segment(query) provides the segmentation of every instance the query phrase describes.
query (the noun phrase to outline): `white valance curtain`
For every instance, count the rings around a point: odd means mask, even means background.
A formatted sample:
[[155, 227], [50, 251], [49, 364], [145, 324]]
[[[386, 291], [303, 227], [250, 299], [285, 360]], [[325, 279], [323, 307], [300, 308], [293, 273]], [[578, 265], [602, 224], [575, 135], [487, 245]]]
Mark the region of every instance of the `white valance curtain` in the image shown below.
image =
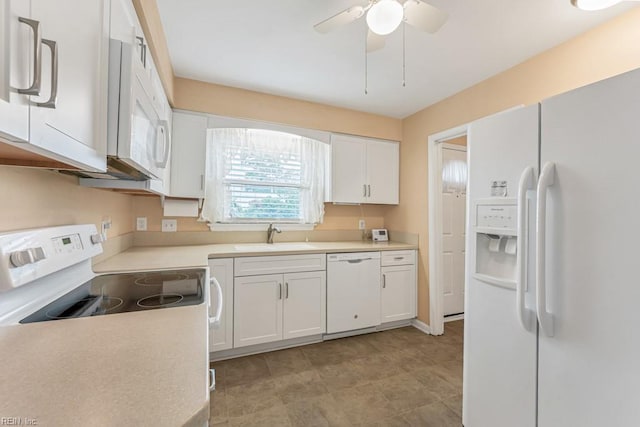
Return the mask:
[[[280, 222], [311, 224], [321, 223], [324, 215], [325, 185], [330, 145], [313, 139], [288, 133], [260, 129], [238, 128], [215, 128], [207, 131], [205, 183], [205, 198], [200, 220], [216, 223], [243, 222], [235, 220], [231, 200], [242, 196], [238, 196], [248, 184], [254, 190], [261, 185], [272, 185], [272, 188], [279, 188], [286, 193], [290, 192], [299, 203], [299, 211], [295, 213], [286, 211], [286, 219]], [[257, 219], [249, 222], [272, 222], [271, 218], [262, 220]]]

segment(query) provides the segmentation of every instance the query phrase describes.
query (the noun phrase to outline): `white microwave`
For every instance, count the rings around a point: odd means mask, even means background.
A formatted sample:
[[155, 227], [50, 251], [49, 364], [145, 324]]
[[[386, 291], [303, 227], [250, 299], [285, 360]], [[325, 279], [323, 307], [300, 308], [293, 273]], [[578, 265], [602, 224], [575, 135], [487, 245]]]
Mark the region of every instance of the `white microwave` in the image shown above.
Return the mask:
[[108, 174], [116, 178], [144, 180], [161, 178], [168, 161], [171, 147], [171, 138], [168, 121], [160, 119], [153, 103], [152, 84], [149, 75], [135, 46], [118, 40], [111, 40], [109, 55], [109, 82], [107, 148]]

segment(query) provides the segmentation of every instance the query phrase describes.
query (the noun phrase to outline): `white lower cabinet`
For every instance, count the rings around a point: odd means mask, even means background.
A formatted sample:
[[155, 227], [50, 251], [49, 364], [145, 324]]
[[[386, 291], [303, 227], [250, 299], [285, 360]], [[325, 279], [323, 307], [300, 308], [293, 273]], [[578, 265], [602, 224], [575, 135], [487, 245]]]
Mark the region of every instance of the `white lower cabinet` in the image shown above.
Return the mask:
[[283, 339], [289, 339], [325, 333], [326, 329], [326, 274], [323, 270], [318, 272], [292, 273], [284, 275], [285, 288], [283, 322]]
[[404, 265], [400, 266], [381, 267], [381, 280], [382, 284], [381, 295], [381, 319], [382, 323], [410, 319], [416, 317], [416, 278], [414, 265]]
[[283, 276], [279, 274], [270, 275], [239, 277], [235, 278], [234, 289], [234, 348], [276, 341], [282, 339], [282, 315], [283, 307], [282, 296]]
[[[233, 346], [233, 298], [234, 294], [233, 289], [234, 282], [233, 269], [233, 258], [227, 258], [225, 259], [213, 259], [209, 260], [210, 277], [215, 278], [221, 286], [223, 298], [223, 305], [219, 328], [210, 327], [209, 340], [209, 352], [231, 349]], [[210, 312], [212, 318], [215, 314], [214, 312], [217, 305], [217, 293], [212, 286], [210, 294], [211, 301]]]
[[234, 287], [234, 344], [235, 348], [312, 335], [321, 334], [325, 331], [325, 271], [262, 275], [256, 276], [236, 277]]
[[390, 251], [384, 252], [381, 258], [381, 319], [382, 323], [404, 320], [410, 319], [416, 317], [417, 289], [417, 280], [415, 260], [416, 254], [414, 250], [407, 251]]

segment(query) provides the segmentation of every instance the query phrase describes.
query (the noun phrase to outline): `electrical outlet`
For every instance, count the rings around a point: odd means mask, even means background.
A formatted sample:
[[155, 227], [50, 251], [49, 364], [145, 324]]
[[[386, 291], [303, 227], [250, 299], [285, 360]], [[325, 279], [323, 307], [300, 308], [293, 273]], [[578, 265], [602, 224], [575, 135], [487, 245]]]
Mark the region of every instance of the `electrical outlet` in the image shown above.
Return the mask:
[[162, 232], [176, 232], [177, 230], [177, 220], [175, 219], [163, 219], [162, 222]]
[[358, 226], [359, 230], [364, 230], [366, 228], [366, 224], [364, 219], [360, 219], [358, 223]]
[[147, 218], [145, 217], [137, 217], [136, 220], [136, 231], [146, 231], [147, 229]]
[[101, 222], [101, 234], [104, 241], [108, 240], [107, 239], [107, 230], [111, 229], [112, 223], [111, 218], [107, 216], [104, 216]]

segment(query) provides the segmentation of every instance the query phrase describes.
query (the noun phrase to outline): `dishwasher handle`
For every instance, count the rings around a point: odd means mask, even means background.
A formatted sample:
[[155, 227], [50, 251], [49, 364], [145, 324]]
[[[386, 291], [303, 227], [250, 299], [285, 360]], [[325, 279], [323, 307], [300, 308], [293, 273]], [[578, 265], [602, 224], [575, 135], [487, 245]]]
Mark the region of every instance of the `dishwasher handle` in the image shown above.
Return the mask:
[[355, 264], [359, 263], [363, 261], [372, 260], [372, 258], [359, 258], [361, 259], [356, 259], [342, 260], [351, 264]]

